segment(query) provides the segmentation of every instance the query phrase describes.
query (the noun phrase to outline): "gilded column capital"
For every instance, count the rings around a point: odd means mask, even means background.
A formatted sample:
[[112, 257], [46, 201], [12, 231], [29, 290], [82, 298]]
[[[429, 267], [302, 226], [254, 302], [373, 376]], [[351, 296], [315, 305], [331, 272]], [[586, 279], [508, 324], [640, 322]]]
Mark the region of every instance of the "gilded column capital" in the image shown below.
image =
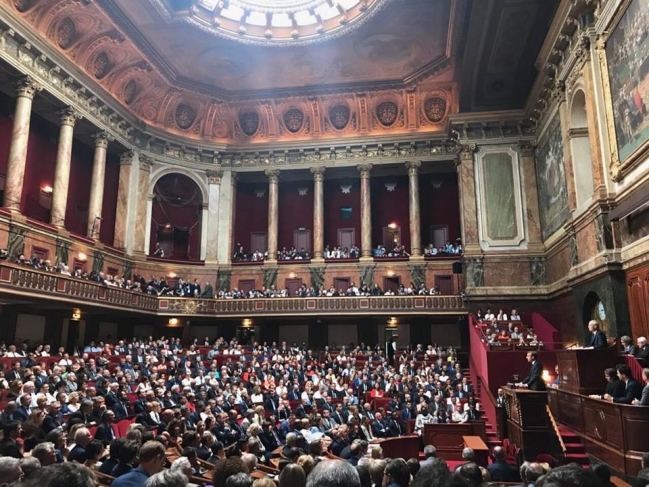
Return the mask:
[[37, 92], [42, 90], [42, 86], [36, 83], [36, 81], [30, 76], [25, 76], [18, 79], [15, 83], [16, 96], [20, 97], [29, 98], [31, 101], [34, 97]]
[[224, 173], [223, 169], [219, 168], [220, 169], [208, 170], [206, 171], [206, 175], [208, 180], [208, 184], [220, 184]]
[[310, 168], [311, 173], [314, 175], [314, 181], [318, 182], [322, 182], [324, 179], [324, 175], [326, 170], [326, 166], [318, 166]]
[[522, 156], [525, 157], [533, 157], [535, 154], [536, 145], [534, 142], [526, 141], [520, 141], [519, 144], [519, 148]]
[[107, 133], [109, 132], [104, 131], [100, 131], [92, 135], [95, 142], [95, 148], [100, 148], [107, 149], [109, 142], [115, 139]]
[[419, 168], [421, 165], [421, 161], [417, 160], [418, 161], [409, 161], [405, 162], [406, 167], [407, 167], [409, 177], [410, 176], [416, 176], [418, 173]]
[[56, 113], [59, 117], [59, 122], [61, 126], [69, 126], [74, 127], [77, 121], [82, 118], [82, 115], [73, 108], [71, 107], [66, 107]]
[[279, 181], [280, 170], [278, 169], [267, 169], [264, 174], [268, 177], [270, 185], [271, 184], [277, 184]]
[[361, 179], [369, 179], [371, 174], [371, 172], [373, 165], [370, 163], [364, 163], [366, 164], [361, 164], [357, 166], [357, 170], [361, 173], [360, 174]]
[[135, 157], [135, 152], [131, 150], [130, 150], [120, 154], [120, 165], [132, 165], [134, 157]]

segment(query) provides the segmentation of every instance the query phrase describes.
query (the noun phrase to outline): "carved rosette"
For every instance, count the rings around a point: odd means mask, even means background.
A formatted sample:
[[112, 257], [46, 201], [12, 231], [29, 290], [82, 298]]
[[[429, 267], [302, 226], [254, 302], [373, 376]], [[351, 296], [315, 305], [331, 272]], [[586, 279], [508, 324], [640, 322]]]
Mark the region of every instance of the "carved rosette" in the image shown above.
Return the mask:
[[432, 96], [424, 101], [424, 113], [426, 117], [431, 123], [436, 124], [444, 120], [445, 116], [446, 117], [448, 105], [447, 100], [441, 96]]
[[296, 108], [291, 108], [285, 112], [283, 118], [286, 129], [290, 132], [294, 134], [299, 132], [302, 128], [304, 123], [304, 113], [300, 109]]
[[42, 87], [35, 82], [34, 79], [29, 76], [24, 76], [17, 80], [15, 84], [16, 92], [16, 97], [23, 97], [33, 99], [37, 91], [42, 90]]
[[67, 125], [73, 127], [76, 123], [76, 121], [82, 118], [82, 115], [75, 110], [75, 109], [71, 107], [67, 107], [57, 112], [59, 119], [60, 125]]
[[390, 127], [396, 122], [398, 115], [399, 109], [396, 103], [390, 101], [386, 101], [379, 104], [376, 109], [376, 114], [377, 118], [382, 125], [386, 127]]
[[95, 58], [92, 65], [92, 72], [96, 79], [101, 79], [107, 75], [111, 68], [110, 64], [110, 60], [107, 53], [102, 51]]
[[333, 127], [337, 130], [342, 130], [346, 128], [349, 123], [350, 119], [351, 112], [350, 108], [346, 105], [338, 104], [338, 105], [331, 107], [329, 111], [329, 119]]
[[176, 124], [180, 129], [184, 130], [188, 130], [194, 123], [196, 119], [197, 115], [195, 110], [191, 106], [187, 104], [182, 103], [177, 106], [174, 115], [174, 120]]
[[251, 137], [255, 135], [259, 129], [260, 121], [259, 112], [252, 110], [248, 110], [240, 114], [238, 119], [241, 129], [246, 136]]

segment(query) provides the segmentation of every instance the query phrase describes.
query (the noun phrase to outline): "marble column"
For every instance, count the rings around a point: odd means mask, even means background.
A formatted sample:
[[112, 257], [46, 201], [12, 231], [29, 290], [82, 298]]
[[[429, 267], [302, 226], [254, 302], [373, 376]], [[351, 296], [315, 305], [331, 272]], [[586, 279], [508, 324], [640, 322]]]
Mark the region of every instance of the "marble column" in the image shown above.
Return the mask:
[[326, 168], [322, 166], [310, 168], [314, 176], [314, 212], [313, 227], [314, 237], [313, 254], [314, 260], [322, 260], [324, 256], [324, 175]]
[[419, 188], [419, 168], [421, 165], [421, 161], [407, 161], [406, 166], [408, 171], [409, 189], [409, 221], [411, 248], [411, 256], [416, 257], [422, 256], [421, 239], [420, 207]]
[[229, 263], [233, 255], [234, 223], [236, 215], [236, 201], [237, 173], [230, 170], [224, 170], [221, 180], [220, 189], [220, 198], [218, 208], [218, 252], [217, 250], [218, 261], [223, 265]]
[[476, 144], [462, 146], [460, 151], [458, 165], [460, 192], [460, 202], [462, 229], [462, 242], [465, 254], [473, 252], [480, 252], [477, 211], [474, 154], [476, 150]]
[[370, 179], [372, 164], [366, 164], [357, 165], [357, 169], [360, 173], [361, 185], [360, 189], [361, 197], [360, 201], [361, 227], [361, 258], [372, 258], [372, 232], [371, 209], [371, 198]]
[[537, 180], [535, 162], [535, 148], [530, 142], [521, 142], [519, 146], [520, 150], [522, 167], [523, 180], [523, 184], [525, 195], [526, 210], [527, 238], [530, 245], [538, 245], [541, 251], [543, 248], [540, 219], [540, 215], [538, 197]]
[[138, 168], [136, 208], [136, 215], [133, 242], [133, 253], [145, 254], [149, 251], [146, 247], [146, 234], [150, 235], [146, 229], [150, 229], [151, 221], [149, 207], [149, 198], [151, 195], [149, 188], [150, 176], [152, 168], [153, 160], [146, 156], [140, 154]]
[[13, 210], [20, 211], [28, 144], [30, 125], [32, 104], [35, 93], [41, 89], [31, 77], [27, 76], [20, 79], [16, 84], [16, 101], [6, 175], [4, 193], [4, 206]]
[[278, 239], [278, 219], [279, 215], [278, 200], [278, 193], [279, 177], [280, 171], [277, 169], [268, 169], [265, 173], [269, 180], [268, 205], [268, 250], [268, 261], [276, 261], [277, 257]]
[[101, 228], [105, 177], [106, 159], [109, 136], [104, 130], [92, 136], [95, 140], [95, 149], [93, 163], [93, 169], [91, 178], [89, 206], [87, 228], [87, 236], [91, 238], [99, 238]]
[[50, 219], [50, 223], [59, 227], [65, 227], [65, 220], [69, 186], [69, 179], [71, 167], [71, 162], [74, 127], [80, 116], [72, 107], [66, 107], [58, 113], [61, 126], [60, 128], [53, 185], [51, 212]]
[[206, 263], [218, 263], [219, 229], [219, 212], [221, 189], [221, 181], [224, 173], [222, 169], [206, 171], [208, 183], [208, 205], [207, 218], [202, 221], [202, 225], [206, 228], [206, 234], [205, 257]]
[[137, 153], [133, 151], [128, 151], [120, 155], [120, 168], [117, 192], [116, 219], [115, 224], [114, 243], [114, 247], [125, 250], [130, 256], [132, 252], [133, 230], [135, 223], [135, 207], [137, 199], [137, 173], [135, 167], [138, 163], [139, 158]]

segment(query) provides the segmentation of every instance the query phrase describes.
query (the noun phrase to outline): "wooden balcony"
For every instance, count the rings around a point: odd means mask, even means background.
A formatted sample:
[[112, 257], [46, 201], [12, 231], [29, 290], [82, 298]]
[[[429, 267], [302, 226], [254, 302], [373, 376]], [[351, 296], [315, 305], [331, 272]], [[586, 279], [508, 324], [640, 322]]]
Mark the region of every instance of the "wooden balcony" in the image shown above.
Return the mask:
[[27, 301], [53, 301], [72, 306], [93, 306], [158, 315], [185, 315], [222, 317], [253, 316], [350, 315], [393, 315], [467, 314], [462, 299], [457, 296], [399, 296], [299, 298], [241, 299], [196, 299], [153, 296], [108, 286], [95, 282], [43, 271], [7, 262], [0, 262], [0, 296]]

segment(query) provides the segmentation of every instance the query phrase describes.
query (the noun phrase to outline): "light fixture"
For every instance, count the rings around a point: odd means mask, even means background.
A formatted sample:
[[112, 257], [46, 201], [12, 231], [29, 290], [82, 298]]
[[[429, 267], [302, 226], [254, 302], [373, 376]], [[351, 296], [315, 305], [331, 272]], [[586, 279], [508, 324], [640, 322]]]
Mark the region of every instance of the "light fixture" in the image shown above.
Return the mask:
[[398, 322], [398, 319], [395, 317], [390, 317], [388, 321], [388, 325], [391, 326], [396, 326]]
[[78, 260], [82, 261], [86, 261], [87, 259], [87, 255], [83, 252], [79, 252], [77, 256]]
[[51, 194], [53, 191], [53, 189], [51, 185], [47, 184], [41, 187], [41, 191], [46, 194]]
[[387, 272], [387, 276], [389, 277], [393, 277], [395, 274], [396, 273], [392, 270], [388, 270]]
[[167, 277], [172, 279], [177, 277], [177, 274], [174, 272], [169, 272], [167, 275]]
[[172, 227], [173, 226], [169, 223], [166, 223], [164, 226], [165, 229], [171, 229]]
[[295, 272], [290, 272], [288, 275], [290, 279], [295, 279], [297, 275], [296, 274]]
[[170, 318], [168, 322], [169, 326], [178, 326], [179, 322], [180, 321], [176, 318]]
[[393, 230], [397, 228], [399, 226], [395, 223], [393, 222], [388, 225], [388, 228], [393, 229]]
[[243, 319], [242, 322], [242, 326], [247, 327], [251, 327], [252, 325], [252, 320], [250, 319]]
[[81, 318], [81, 310], [78, 308], [73, 308], [72, 311], [72, 318], [70, 318], [74, 321], [79, 321]]
[[542, 373], [542, 379], [545, 381], [543, 382], [549, 383], [551, 378], [549, 371], [546, 369], [544, 369]]

